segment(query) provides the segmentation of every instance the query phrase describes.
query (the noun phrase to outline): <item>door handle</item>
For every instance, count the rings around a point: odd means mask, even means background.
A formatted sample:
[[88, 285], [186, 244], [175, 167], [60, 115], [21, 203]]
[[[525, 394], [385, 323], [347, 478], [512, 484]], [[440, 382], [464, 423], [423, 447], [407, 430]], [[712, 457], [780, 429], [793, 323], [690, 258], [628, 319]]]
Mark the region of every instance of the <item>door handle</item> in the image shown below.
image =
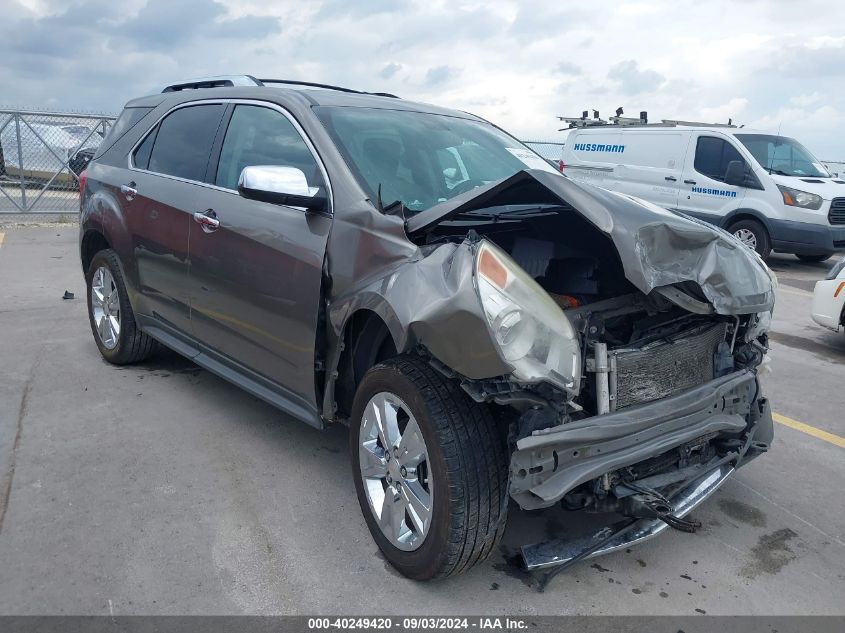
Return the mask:
[[685, 185], [686, 184], [695, 185], [696, 183], [696, 181], [687, 179], [688, 180], [684, 180]]
[[126, 200], [129, 201], [133, 200], [137, 194], [136, 184], [133, 180], [130, 183], [121, 185], [120, 188], [121, 193], [125, 196]]
[[666, 176], [665, 179], [667, 181], [675, 182], [678, 180], [673, 176]]
[[213, 209], [209, 209], [204, 212], [195, 212], [193, 215], [194, 221], [201, 225], [204, 232], [209, 233], [216, 231], [219, 228], [220, 222], [217, 218]]

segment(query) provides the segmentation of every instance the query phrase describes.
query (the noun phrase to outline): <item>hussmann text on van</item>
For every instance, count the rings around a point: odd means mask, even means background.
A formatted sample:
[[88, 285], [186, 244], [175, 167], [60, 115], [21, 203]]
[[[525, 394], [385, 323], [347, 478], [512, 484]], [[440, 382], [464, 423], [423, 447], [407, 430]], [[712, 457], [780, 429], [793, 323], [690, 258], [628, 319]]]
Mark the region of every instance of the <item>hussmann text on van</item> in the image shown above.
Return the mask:
[[692, 187], [692, 192], [697, 193], [717, 196], [728, 197], [736, 197], [738, 192], [734, 191], [699, 187]]
[[577, 151], [587, 151], [606, 152], [623, 153], [625, 149], [625, 145], [596, 144], [582, 143], [576, 143], [573, 148]]

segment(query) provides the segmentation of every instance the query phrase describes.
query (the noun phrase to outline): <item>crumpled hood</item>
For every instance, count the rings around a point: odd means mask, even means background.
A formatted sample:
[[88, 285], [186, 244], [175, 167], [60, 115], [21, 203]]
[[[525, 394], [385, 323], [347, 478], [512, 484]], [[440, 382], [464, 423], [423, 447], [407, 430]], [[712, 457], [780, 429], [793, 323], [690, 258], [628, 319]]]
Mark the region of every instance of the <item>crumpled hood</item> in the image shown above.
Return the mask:
[[577, 212], [610, 237], [618, 251], [627, 279], [646, 295], [656, 288], [688, 281], [697, 283], [717, 313], [734, 315], [768, 311], [774, 306], [774, 286], [769, 271], [759, 257], [725, 232], [710, 225], [678, 215], [641, 200], [570, 180], [564, 176], [539, 170], [523, 170], [510, 177], [469, 191], [409, 218], [406, 223], [407, 234], [421, 233], [458, 214], [504, 205], [547, 204], [562, 205], [562, 213]]

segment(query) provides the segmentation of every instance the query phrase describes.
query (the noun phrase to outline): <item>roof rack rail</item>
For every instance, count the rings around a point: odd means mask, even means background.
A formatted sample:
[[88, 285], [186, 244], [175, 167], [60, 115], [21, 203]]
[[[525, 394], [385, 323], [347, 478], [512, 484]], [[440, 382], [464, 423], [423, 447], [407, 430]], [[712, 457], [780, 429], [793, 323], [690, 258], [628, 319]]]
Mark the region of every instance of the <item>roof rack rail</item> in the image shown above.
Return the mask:
[[184, 81], [166, 86], [161, 93], [165, 93], [193, 89], [199, 89], [221, 87], [246, 86], [262, 86], [261, 81], [249, 75], [223, 75], [221, 76], [207, 77]]
[[327, 84], [295, 80], [279, 79], [258, 79], [250, 75], [223, 75], [221, 76], [207, 77], [190, 80], [168, 85], [163, 89], [161, 93], [175, 92], [185, 90], [225, 87], [245, 86], [250, 87], [264, 86], [268, 84], [278, 84], [319, 88], [357, 94], [362, 94], [394, 98], [400, 98], [393, 94], [384, 92], [368, 92]]
[[557, 116], [558, 119], [569, 124], [567, 128], [562, 128], [558, 131], [563, 131], [568, 129], [606, 126], [629, 127], [639, 127], [643, 126], [656, 127], [672, 127], [683, 126], [736, 128], [737, 126], [732, 124], [732, 119], [729, 119], [727, 124], [664, 119], [659, 123], [648, 123], [648, 112], [642, 110], [639, 114], [639, 118], [623, 117], [623, 107], [616, 109], [616, 115], [604, 120], [600, 118], [599, 111], [594, 109], [592, 118], [590, 118], [588, 110], [583, 111], [581, 117], [571, 117]]
[[297, 80], [277, 79], [262, 79], [257, 80], [264, 84], [272, 84], [295, 85], [327, 89], [356, 94], [362, 94], [395, 98], [400, 98], [394, 94], [383, 92], [368, 92], [327, 84]]
[[712, 123], [678, 120], [668, 120], [664, 119], [662, 124], [674, 126], [695, 126], [718, 127], [735, 128], [739, 127], [733, 124], [730, 118], [727, 123]]

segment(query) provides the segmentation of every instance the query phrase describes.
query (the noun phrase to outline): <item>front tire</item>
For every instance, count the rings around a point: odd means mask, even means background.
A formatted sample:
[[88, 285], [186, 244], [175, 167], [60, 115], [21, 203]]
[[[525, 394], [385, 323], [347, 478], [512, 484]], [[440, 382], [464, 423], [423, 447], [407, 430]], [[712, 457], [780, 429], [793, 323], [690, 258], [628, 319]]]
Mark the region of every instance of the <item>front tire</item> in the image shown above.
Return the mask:
[[86, 275], [87, 297], [89, 320], [96, 343], [103, 358], [112, 364], [121, 365], [136, 363], [145, 360], [155, 352], [157, 345], [154, 339], [139, 330], [136, 323], [117, 256], [113, 250], [106, 249], [99, 252], [93, 257]]
[[505, 528], [508, 499], [508, 466], [503, 439], [488, 407], [473, 401], [455, 382], [448, 380], [418, 356], [402, 355], [371, 368], [365, 375], [355, 395], [350, 426], [350, 443], [356, 492], [370, 532], [387, 560], [407, 578], [425, 580], [458, 574], [487, 558], [500, 540]]
[[764, 261], [768, 258], [771, 252], [771, 241], [768, 233], [765, 227], [758, 221], [751, 219], [746, 219], [735, 222], [730, 226], [729, 231], [732, 234], [745, 245], [758, 253]]

